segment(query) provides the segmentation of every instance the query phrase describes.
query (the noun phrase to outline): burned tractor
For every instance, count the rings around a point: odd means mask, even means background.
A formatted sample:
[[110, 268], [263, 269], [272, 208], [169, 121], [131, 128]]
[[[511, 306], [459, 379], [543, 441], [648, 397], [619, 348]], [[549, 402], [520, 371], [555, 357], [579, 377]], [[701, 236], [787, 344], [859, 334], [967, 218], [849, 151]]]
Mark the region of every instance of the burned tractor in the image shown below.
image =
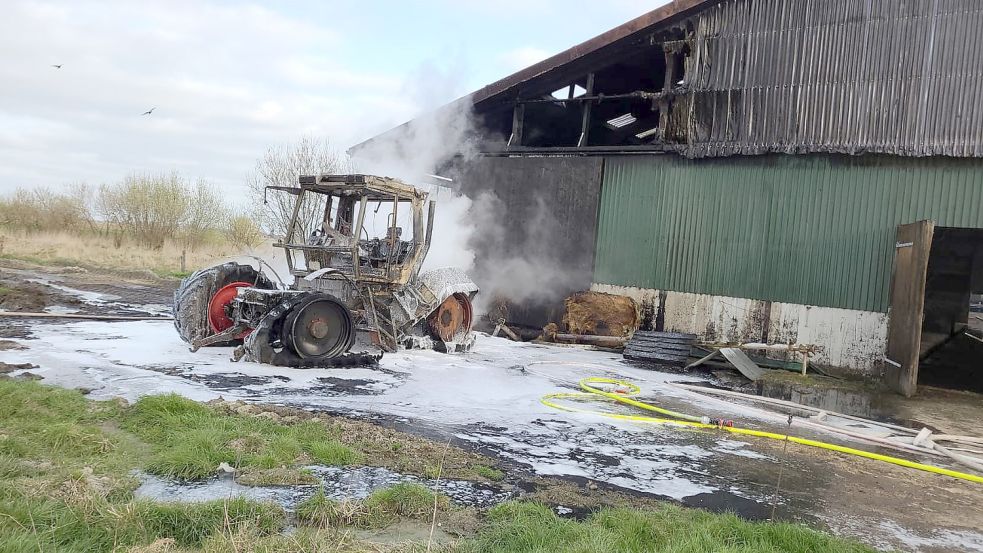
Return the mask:
[[[196, 272], [182, 282], [176, 293], [173, 309], [176, 329], [193, 350], [209, 345], [237, 346], [232, 358], [286, 366], [334, 366], [367, 362], [401, 347], [430, 347], [447, 352], [468, 351], [473, 343], [471, 301], [479, 288], [460, 269], [448, 268], [420, 272], [430, 246], [435, 216], [435, 202], [423, 191], [395, 179], [365, 175], [320, 175], [300, 177], [298, 187], [267, 186], [267, 192], [293, 194], [293, 211], [284, 237], [273, 244], [284, 251], [292, 284], [275, 283], [264, 272], [246, 264], [228, 263]], [[386, 222], [380, 236], [371, 236], [369, 221], [377, 222], [381, 211]], [[412, 227], [404, 240], [402, 222]], [[305, 220], [308, 213], [315, 213], [314, 221]]]

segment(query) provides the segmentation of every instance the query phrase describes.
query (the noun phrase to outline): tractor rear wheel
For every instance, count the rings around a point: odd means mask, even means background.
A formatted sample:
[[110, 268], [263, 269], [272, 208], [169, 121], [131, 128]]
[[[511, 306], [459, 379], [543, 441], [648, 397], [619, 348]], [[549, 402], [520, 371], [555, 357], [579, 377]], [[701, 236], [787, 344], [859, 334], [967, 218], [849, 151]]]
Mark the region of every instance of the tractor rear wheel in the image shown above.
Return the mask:
[[312, 294], [293, 306], [284, 318], [280, 339], [283, 344], [300, 358], [305, 360], [328, 359], [340, 356], [348, 352], [354, 343], [356, 331], [352, 314], [342, 302], [327, 294]]
[[[252, 286], [267, 289], [273, 289], [274, 285], [268, 278], [252, 266], [232, 262], [198, 271], [182, 281], [175, 293], [172, 309], [176, 328], [183, 341], [191, 343], [230, 328], [234, 323], [229, 317], [229, 308], [236, 295], [238, 288]], [[231, 346], [240, 344], [249, 331], [248, 329], [232, 340], [210, 344], [214, 346]]]

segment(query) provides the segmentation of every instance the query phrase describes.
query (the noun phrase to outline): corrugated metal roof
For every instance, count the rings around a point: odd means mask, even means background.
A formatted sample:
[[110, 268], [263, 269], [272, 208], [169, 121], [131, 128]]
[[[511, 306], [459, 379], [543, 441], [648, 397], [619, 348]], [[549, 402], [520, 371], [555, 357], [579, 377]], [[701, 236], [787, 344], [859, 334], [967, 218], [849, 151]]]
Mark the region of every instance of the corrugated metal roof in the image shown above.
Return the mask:
[[930, 155], [983, 156], [983, 17], [983, 3], [978, 0], [727, 0], [705, 8], [695, 18], [695, 35], [687, 61], [685, 84], [694, 97], [684, 108], [689, 141], [680, 151], [691, 158], [735, 154], [826, 152], [858, 153], [873, 152], [921, 156]]
[[667, 155], [610, 158], [606, 161], [599, 213], [594, 279], [597, 283], [883, 312], [887, 310], [896, 225], [932, 218], [939, 226], [983, 228], [983, 160], [878, 156], [859, 157], [819, 155], [693, 160]]

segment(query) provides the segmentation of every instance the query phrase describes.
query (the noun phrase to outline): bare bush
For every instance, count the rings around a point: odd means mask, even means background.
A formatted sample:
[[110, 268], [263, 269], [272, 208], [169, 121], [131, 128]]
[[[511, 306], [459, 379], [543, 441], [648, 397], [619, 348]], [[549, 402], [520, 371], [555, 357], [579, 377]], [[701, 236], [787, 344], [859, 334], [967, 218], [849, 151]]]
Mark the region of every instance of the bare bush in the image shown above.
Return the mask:
[[165, 241], [175, 237], [186, 214], [188, 206], [188, 196], [184, 183], [177, 174], [168, 175], [131, 175], [115, 185], [102, 185], [99, 190], [98, 203], [101, 214], [109, 225], [115, 228], [117, 235], [130, 234], [141, 243], [154, 248], [161, 248]]
[[[248, 183], [258, 219], [262, 227], [274, 235], [285, 236], [287, 223], [292, 215], [294, 196], [284, 192], [264, 190], [266, 186], [298, 187], [298, 176], [350, 171], [350, 162], [332, 149], [327, 140], [310, 137], [304, 137], [294, 144], [270, 147], [257, 163], [253, 174], [249, 176]], [[299, 219], [303, 222], [302, 235], [306, 236], [312, 231], [319, 212], [323, 211], [323, 198], [315, 198], [319, 201], [306, 201], [299, 213]]]
[[252, 249], [260, 245], [265, 239], [264, 233], [253, 217], [247, 214], [239, 212], [233, 212], [227, 217], [224, 231], [224, 235], [229, 244], [238, 250], [245, 250]]
[[225, 209], [220, 194], [204, 181], [200, 181], [193, 186], [176, 174], [166, 175], [132, 175], [117, 184], [101, 186], [95, 203], [97, 211], [115, 238], [118, 247], [126, 236], [131, 236], [140, 243], [153, 248], [161, 248], [166, 240], [175, 240], [192, 249], [200, 245], [211, 231], [219, 228], [224, 218]]
[[227, 211], [222, 198], [215, 187], [203, 180], [199, 180], [194, 187], [188, 189], [187, 210], [185, 217], [182, 223], [180, 235], [183, 243], [192, 249], [199, 248], [212, 231], [219, 230], [227, 218]]
[[31, 231], [47, 230], [70, 231], [81, 231], [94, 228], [94, 222], [89, 207], [90, 191], [83, 185], [75, 185], [66, 193], [57, 193], [45, 188], [30, 190], [18, 189], [8, 198], [0, 199], [0, 225]]

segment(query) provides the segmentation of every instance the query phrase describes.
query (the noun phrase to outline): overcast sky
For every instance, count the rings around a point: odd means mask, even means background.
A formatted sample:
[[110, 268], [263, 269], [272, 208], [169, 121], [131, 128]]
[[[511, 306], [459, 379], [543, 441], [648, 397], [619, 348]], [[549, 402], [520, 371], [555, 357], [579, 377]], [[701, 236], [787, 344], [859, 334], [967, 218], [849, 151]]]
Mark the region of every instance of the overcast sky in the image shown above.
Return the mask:
[[[424, 109], [442, 104], [664, 4], [667, 0], [493, 0], [228, 2], [155, 1], [47, 2], [3, 0], [0, 19], [0, 194], [21, 187], [60, 187], [77, 181], [95, 185], [135, 172], [176, 170], [191, 179], [204, 178], [236, 195], [242, 188], [243, 179], [269, 145], [294, 141], [305, 133], [328, 138], [340, 150], [411, 118]], [[155, 106], [150, 117], [139, 114]]]

